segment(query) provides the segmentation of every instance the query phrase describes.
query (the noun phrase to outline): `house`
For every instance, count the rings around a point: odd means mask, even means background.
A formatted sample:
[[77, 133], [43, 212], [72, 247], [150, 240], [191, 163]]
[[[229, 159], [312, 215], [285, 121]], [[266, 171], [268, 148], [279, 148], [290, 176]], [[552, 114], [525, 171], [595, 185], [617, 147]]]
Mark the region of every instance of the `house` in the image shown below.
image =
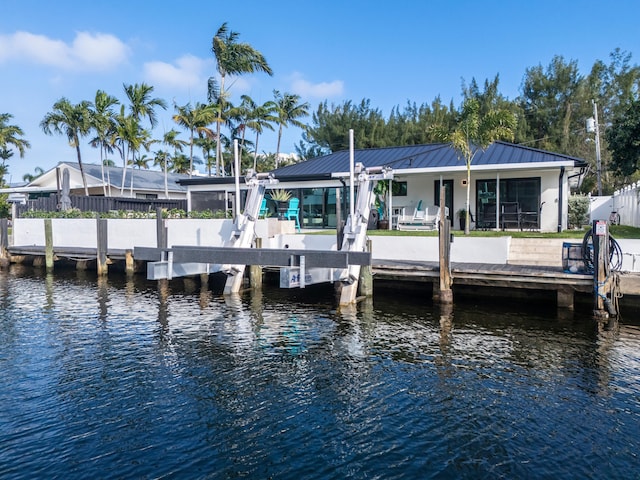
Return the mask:
[[[445, 203], [451, 213], [465, 208], [467, 188], [470, 188], [470, 208], [474, 221], [471, 228], [494, 229], [527, 229], [545, 231], [559, 231], [567, 228], [568, 198], [571, 186], [577, 186], [586, 170], [587, 164], [583, 159], [504, 142], [494, 142], [485, 150], [478, 151], [471, 165], [471, 185], [467, 185], [466, 163], [449, 144], [436, 144], [364, 149], [354, 150], [354, 161], [368, 167], [386, 166], [393, 169], [394, 177], [387, 203], [381, 214], [391, 220], [389, 228], [394, 228], [418, 208], [434, 207], [439, 204], [440, 188], [445, 187]], [[277, 169], [272, 172], [279, 181], [278, 187], [290, 190], [300, 201], [300, 223], [307, 228], [336, 228], [336, 189], [343, 189], [342, 199], [348, 202], [349, 192], [350, 151], [345, 150]], [[230, 178], [192, 178], [179, 181], [188, 189], [187, 197], [190, 208], [212, 208], [212, 204], [228, 205], [234, 201], [234, 180]], [[460, 227], [451, 214], [450, 219], [455, 229]], [[342, 211], [349, 211], [346, 203]]]
[[[160, 171], [127, 168], [123, 186], [123, 169], [119, 167], [111, 167], [82, 163], [90, 196], [131, 197], [141, 199], [185, 199], [187, 194], [187, 188], [179, 184], [178, 181], [189, 177], [183, 174], [168, 173], [166, 180], [166, 190], [164, 173]], [[60, 192], [62, 188], [63, 174], [66, 169], [69, 173], [69, 194], [74, 195], [85, 195], [83, 183], [78, 163], [68, 162], [61, 162], [55, 167], [47, 171], [32, 181], [23, 186], [0, 190], [0, 193], [23, 194], [31, 199]]]

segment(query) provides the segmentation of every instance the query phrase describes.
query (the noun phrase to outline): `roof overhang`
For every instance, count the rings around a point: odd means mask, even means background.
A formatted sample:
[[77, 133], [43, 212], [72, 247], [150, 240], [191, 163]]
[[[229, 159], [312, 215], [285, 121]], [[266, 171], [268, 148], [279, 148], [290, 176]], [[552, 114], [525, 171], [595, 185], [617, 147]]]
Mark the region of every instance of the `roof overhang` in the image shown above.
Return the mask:
[[[568, 160], [561, 162], [544, 162], [511, 164], [503, 164], [471, 165], [471, 172], [486, 171], [511, 171], [534, 170], [539, 170], [560, 169], [561, 167], [570, 168], [580, 168], [585, 165], [578, 165], [573, 161]], [[464, 163], [460, 165], [444, 167], [420, 168], [393, 169], [393, 173], [399, 175], [427, 174], [436, 175], [444, 173], [466, 173], [466, 166]], [[348, 178], [350, 174], [349, 172], [333, 172], [332, 178]]]

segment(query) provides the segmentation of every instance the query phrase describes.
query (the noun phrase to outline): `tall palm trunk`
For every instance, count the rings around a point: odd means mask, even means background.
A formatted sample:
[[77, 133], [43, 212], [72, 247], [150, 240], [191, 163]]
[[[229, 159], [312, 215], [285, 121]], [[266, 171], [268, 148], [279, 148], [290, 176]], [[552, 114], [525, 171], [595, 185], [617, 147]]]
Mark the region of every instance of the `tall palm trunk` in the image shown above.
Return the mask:
[[82, 162], [80, 148], [79, 143], [79, 139], [76, 137], [75, 141], [74, 139], [78, 162], [81, 175], [83, 182], [84, 189], [86, 197], [90, 195], [89, 194], [86, 179]]

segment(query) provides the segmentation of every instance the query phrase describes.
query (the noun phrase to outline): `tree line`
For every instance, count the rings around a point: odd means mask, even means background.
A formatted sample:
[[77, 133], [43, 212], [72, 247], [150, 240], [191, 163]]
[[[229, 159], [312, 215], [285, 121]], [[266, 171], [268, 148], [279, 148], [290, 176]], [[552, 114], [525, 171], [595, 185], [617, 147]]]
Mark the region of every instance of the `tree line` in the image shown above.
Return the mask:
[[540, 65], [526, 69], [518, 97], [511, 101], [499, 92], [499, 75], [485, 81], [481, 87], [475, 79], [462, 87], [462, 101], [460, 107], [443, 102], [439, 96], [429, 103], [420, 104], [409, 101], [402, 108], [396, 105], [387, 117], [366, 98], [357, 103], [350, 100], [337, 104], [321, 103], [313, 113], [311, 120], [295, 149], [303, 159], [348, 148], [348, 129], [353, 129], [357, 149], [435, 143], [442, 140], [442, 129], [453, 132], [465, 117], [465, 109], [471, 99], [478, 104], [480, 119], [490, 112], [509, 111], [515, 119], [512, 141], [517, 144], [564, 154], [584, 159], [591, 165], [582, 187], [582, 191], [596, 193], [596, 154], [594, 134], [586, 130], [586, 120], [593, 117], [597, 107], [600, 130], [603, 193], [610, 193], [624, 183], [640, 180], [639, 164], [640, 150], [640, 67], [631, 64], [631, 54], [617, 49], [610, 54], [610, 62], [596, 61], [587, 75], [580, 74], [576, 60], [567, 61], [561, 56], [555, 56], [546, 68]]
[[[612, 52], [608, 64], [598, 59], [586, 76], [580, 73], [576, 62], [556, 55], [546, 67], [540, 65], [526, 69], [518, 97], [511, 101], [499, 92], [499, 74], [480, 85], [475, 79], [462, 86], [461, 106], [443, 102], [439, 96], [429, 103], [408, 102], [403, 107], [395, 106], [387, 117], [367, 99], [356, 102], [349, 100], [338, 104], [320, 103], [307, 124], [301, 120], [310, 115], [309, 103], [301, 103], [300, 96], [273, 90], [273, 99], [259, 105], [245, 94], [235, 106], [225, 83], [228, 77], [258, 72], [272, 75], [272, 71], [264, 56], [250, 45], [239, 41], [239, 33], [229, 30], [225, 22], [216, 32], [211, 47], [219, 77], [209, 78], [207, 102], [174, 106], [173, 119], [182, 131], [172, 128], [159, 139], [152, 138], [151, 130], [157, 124], [157, 109], [167, 109], [167, 102], [153, 96], [153, 87], [147, 84], [123, 85], [128, 104], [99, 89], [94, 98], [74, 104], [65, 98], [59, 99], [41, 121], [44, 133], [66, 136], [75, 151], [82, 172], [81, 143], [88, 136], [88, 144], [100, 150], [102, 165], [112, 165], [114, 156], [119, 157], [124, 172], [121, 190], [125, 189], [126, 168], [147, 168], [151, 162], [166, 172], [192, 173], [195, 164], [204, 165], [209, 176], [233, 175], [232, 151], [234, 140], [238, 141], [243, 171], [249, 168], [264, 172], [280, 166], [280, 142], [284, 128], [294, 126], [302, 128], [302, 136], [295, 149], [299, 159], [306, 159], [348, 148], [348, 130], [353, 128], [357, 148], [365, 148], [434, 143], [453, 139], [453, 134], [468, 118], [468, 105], [473, 104], [478, 119], [495, 112], [508, 112], [514, 120], [508, 139], [514, 143], [582, 158], [592, 165], [582, 186], [584, 192], [596, 192], [596, 158], [594, 136], [584, 126], [597, 107], [600, 126], [603, 193], [609, 193], [623, 183], [640, 179], [638, 170], [640, 121], [640, 67], [631, 64], [631, 54], [617, 49]], [[7, 160], [17, 151], [21, 157], [30, 146], [19, 126], [11, 125], [11, 114], [0, 114], [0, 181], [7, 169]], [[267, 130], [278, 132], [276, 153], [259, 155], [259, 137]]]

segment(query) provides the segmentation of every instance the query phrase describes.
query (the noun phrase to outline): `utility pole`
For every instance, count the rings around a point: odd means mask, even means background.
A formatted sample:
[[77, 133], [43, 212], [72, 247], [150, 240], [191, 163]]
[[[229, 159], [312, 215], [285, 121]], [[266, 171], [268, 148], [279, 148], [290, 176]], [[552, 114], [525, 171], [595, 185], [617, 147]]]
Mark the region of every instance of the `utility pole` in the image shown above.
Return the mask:
[[587, 126], [587, 131], [590, 133], [595, 132], [596, 159], [597, 181], [598, 196], [602, 196], [601, 161], [600, 147], [599, 130], [598, 113], [597, 108], [597, 104], [594, 99], [592, 102], [594, 111], [594, 115], [592, 121], [588, 121]]

